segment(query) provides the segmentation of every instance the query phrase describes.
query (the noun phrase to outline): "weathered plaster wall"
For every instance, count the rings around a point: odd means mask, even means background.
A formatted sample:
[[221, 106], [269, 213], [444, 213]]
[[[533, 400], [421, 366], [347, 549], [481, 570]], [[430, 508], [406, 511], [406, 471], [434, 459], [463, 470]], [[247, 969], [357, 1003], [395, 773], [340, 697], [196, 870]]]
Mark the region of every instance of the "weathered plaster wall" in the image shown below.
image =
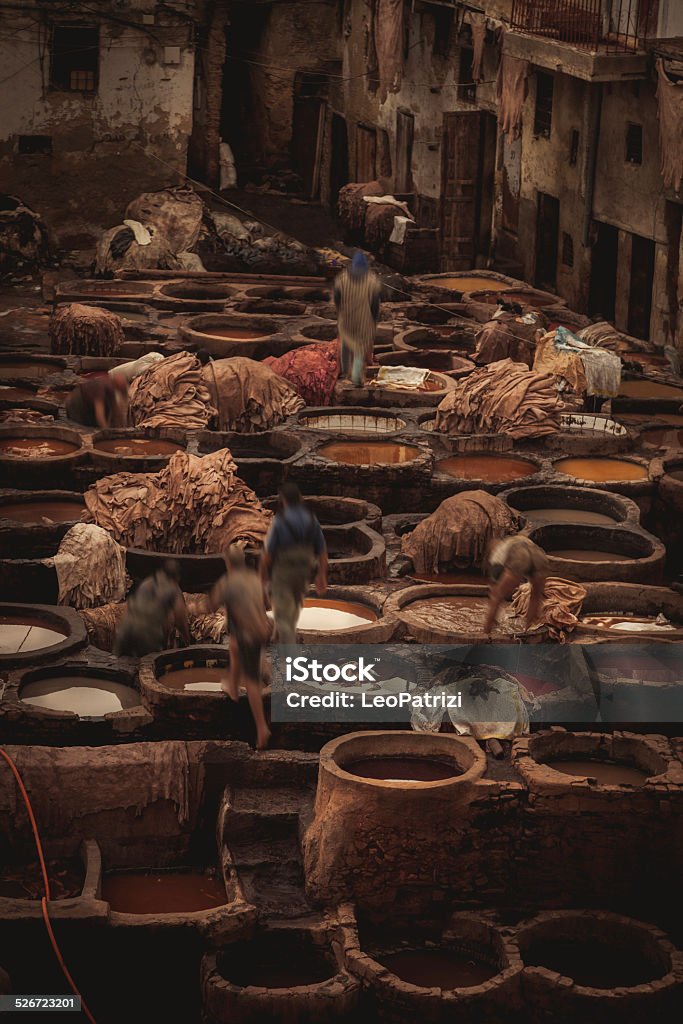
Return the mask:
[[[187, 139], [191, 130], [194, 58], [190, 28], [184, 24], [158, 24], [151, 28], [158, 42], [139, 29], [102, 21], [100, 28], [99, 86], [94, 94], [53, 91], [49, 89], [49, 57], [39, 61], [38, 32], [35, 24], [25, 28], [27, 18], [1, 8], [0, 63], [5, 81], [0, 87], [0, 191], [15, 192], [43, 215], [54, 241], [67, 248], [88, 245], [104, 227], [120, 222], [126, 203], [141, 191], [178, 183], [178, 172], [186, 169]], [[53, 154], [19, 155], [18, 135], [51, 135]], [[180, 64], [164, 64], [164, 46], [180, 47]]]

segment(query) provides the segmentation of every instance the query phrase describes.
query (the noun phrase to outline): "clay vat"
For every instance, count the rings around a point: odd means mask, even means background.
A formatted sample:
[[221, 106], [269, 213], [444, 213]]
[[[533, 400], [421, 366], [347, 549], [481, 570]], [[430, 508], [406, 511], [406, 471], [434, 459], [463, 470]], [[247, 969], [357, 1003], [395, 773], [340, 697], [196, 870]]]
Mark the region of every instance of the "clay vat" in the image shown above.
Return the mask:
[[588, 488], [551, 485], [538, 485], [529, 487], [516, 487], [498, 494], [513, 510], [522, 513], [531, 527], [540, 523], [560, 522], [596, 525], [612, 525], [616, 523], [639, 525], [640, 513], [637, 505], [631, 499], [606, 491]]
[[418, 327], [411, 327], [394, 335], [393, 342], [394, 349], [399, 352], [404, 351], [417, 353], [421, 351], [445, 350], [461, 356], [465, 353], [472, 353], [476, 347], [476, 334], [478, 330], [477, 325], [471, 326], [460, 321], [448, 331]]
[[[322, 526], [334, 526], [349, 525], [354, 523], [363, 522], [372, 530], [381, 531], [382, 525], [382, 513], [379, 507], [359, 498], [324, 496], [306, 496], [305, 501], [306, 505], [318, 519]], [[279, 507], [279, 496], [273, 496], [263, 500], [262, 504], [275, 513]]]
[[[576, 638], [583, 636], [593, 636], [625, 643], [647, 640], [683, 640], [683, 595], [664, 587], [650, 587], [637, 585], [606, 583], [595, 583], [590, 585], [582, 607]], [[665, 621], [657, 623], [658, 617]]]
[[299, 643], [350, 643], [354, 644], [371, 643], [386, 643], [392, 638], [396, 628], [396, 617], [385, 613], [383, 600], [374, 597], [364, 588], [331, 586], [322, 599], [312, 593], [305, 599], [297, 630], [297, 638]]
[[683, 954], [677, 951], [662, 932], [652, 925], [603, 911], [562, 910], [543, 913], [517, 928], [516, 936], [523, 962], [522, 989], [533, 1020], [544, 1013], [543, 1007], [553, 1005], [552, 1019], [560, 1024], [569, 1024], [579, 1020], [588, 1024], [614, 1024], [621, 1021], [666, 1019], [679, 1001], [683, 980]]
[[201, 980], [206, 1018], [212, 1024], [260, 1024], [264, 1021], [295, 1021], [299, 1024], [313, 1024], [354, 1019], [357, 1013], [360, 986], [345, 970], [322, 929], [287, 926], [257, 933], [251, 941], [225, 947], [217, 953], [207, 953], [202, 963]]
[[[101, 868], [101, 859], [98, 844], [93, 840], [85, 840], [80, 845], [74, 855], [46, 861], [51, 890], [50, 919], [105, 920], [107, 908], [97, 899]], [[25, 863], [5, 862], [0, 870], [0, 916], [4, 922], [15, 921], [42, 921], [41, 897], [44, 893], [44, 884], [39, 865], [34, 858]]]
[[435, 583], [409, 587], [394, 594], [387, 600], [387, 610], [396, 615], [404, 631], [421, 643], [503, 643], [526, 638], [541, 641], [545, 635], [544, 631], [525, 632], [524, 620], [516, 618], [512, 613], [510, 605], [505, 605], [500, 611], [495, 631], [487, 636], [482, 632], [487, 606], [488, 588], [483, 585], [451, 585]]
[[0, 471], [6, 480], [19, 487], [25, 484], [31, 487], [39, 487], [41, 482], [55, 481], [63, 484], [73, 469], [85, 459], [87, 450], [83, 446], [81, 437], [76, 431], [57, 426], [23, 425], [0, 426]]
[[403, 466], [420, 459], [423, 454], [421, 449], [413, 445], [400, 443], [395, 441], [378, 441], [372, 440], [361, 444], [355, 441], [348, 442], [344, 441], [326, 443], [315, 450], [315, 456], [332, 462], [355, 467]]
[[104, 469], [109, 474], [120, 472], [153, 472], [163, 467], [173, 455], [186, 449], [185, 432], [180, 430], [154, 429], [110, 429], [97, 432], [92, 437], [92, 458], [95, 465]]
[[466, 913], [453, 916], [442, 929], [413, 927], [409, 933], [360, 927], [360, 939], [356, 929], [346, 928], [346, 963], [349, 970], [364, 979], [374, 1011], [380, 1019], [399, 1022], [423, 1017], [428, 999], [430, 1020], [471, 1022], [496, 1019], [519, 1003], [519, 989], [522, 964], [514, 939], [471, 914]]
[[304, 492], [348, 495], [359, 494], [383, 508], [390, 507], [399, 512], [414, 508], [423, 497], [431, 475], [432, 455], [428, 448], [396, 439], [379, 441], [365, 436], [337, 442], [325, 442], [315, 447], [297, 466], [297, 477]]
[[236, 304], [234, 308], [237, 313], [262, 315], [266, 314], [282, 316], [304, 316], [307, 307], [306, 303], [289, 300], [250, 299]]
[[310, 303], [319, 302], [326, 302], [330, 300], [330, 291], [324, 287], [296, 286], [298, 285], [290, 284], [285, 286], [277, 287], [266, 285], [253, 286], [245, 289], [244, 294], [246, 298], [279, 299], [295, 299], [299, 301]]
[[221, 281], [203, 280], [194, 278], [163, 284], [158, 290], [159, 296], [181, 301], [183, 308], [196, 309], [221, 309], [226, 301], [230, 299], [235, 293], [236, 289]]
[[679, 513], [683, 512], [683, 455], [670, 455], [660, 460], [655, 460], [653, 467], [655, 473], [658, 477], [659, 498], [666, 509]]
[[445, 289], [463, 294], [473, 291], [495, 288], [502, 292], [517, 287], [524, 287], [524, 283], [519, 280], [507, 276], [494, 271], [474, 269], [460, 272], [449, 272], [420, 276], [416, 280], [422, 286]]
[[85, 510], [83, 495], [68, 491], [11, 491], [0, 495], [0, 558], [40, 558], [55, 554], [62, 537], [81, 517]]
[[359, 523], [348, 526], [324, 526], [323, 531], [327, 545], [329, 562], [329, 581], [335, 584], [357, 584], [384, 577], [386, 573], [386, 552], [384, 538], [364, 524]]
[[198, 451], [202, 454], [214, 452], [225, 448], [229, 449], [237, 466], [237, 475], [260, 495], [267, 495], [277, 491], [290, 472], [292, 466], [302, 453], [303, 449], [300, 438], [291, 432], [282, 429], [248, 434], [233, 432], [203, 431], [198, 436]]
[[17, 381], [34, 381], [41, 382], [44, 378], [61, 373], [66, 369], [67, 363], [64, 358], [45, 356], [33, 356], [20, 352], [0, 354], [0, 383], [15, 386]]
[[[336, 320], [332, 322], [323, 319], [309, 323], [299, 328], [298, 334], [310, 341], [330, 342], [338, 339], [338, 329]], [[376, 328], [374, 347], [380, 347], [384, 345], [391, 345], [394, 335], [394, 329], [392, 324], [384, 324], [380, 322]]]
[[566, 307], [566, 301], [559, 296], [555, 294], [524, 286], [501, 289], [496, 286], [480, 290], [475, 290], [465, 293], [463, 297], [465, 301], [471, 301], [489, 303], [496, 306], [501, 302], [517, 303], [523, 307], [528, 307], [536, 309], [545, 308], [553, 309], [557, 307]]
[[206, 351], [216, 359], [238, 356], [257, 358], [267, 355], [280, 355], [294, 346], [290, 340], [280, 333], [281, 324], [278, 319], [271, 317], [231, 314], [203, 314], [189, 319], [180, 329], [181, 338]]
[[657, 584], [661, 580], [666, 559], [666, 550], [663, 544], [653, 536], [633, 527], [616, 527], [552, 523], [531, 529], [529, 537], [547, 553], [550, 575], [582, 581], [604, 580]]
[[[474, 792], [474, 784], [485, 774], [486, 758], [474, 740], [445, 734], [386, 730], [349, 733], [328, 743], [321, 750], [314, 818], [304, 837], [304, 867], [309, 897], [331, 902], [352, 898], [367, 886], [378, 901], [390, 891], [395, 893], [397, 877], [422, 877], [428, 848], [443, 829], [452, 830], [454, 820], [462, 821]], [[422, 760], [447, 764], [453, 775], [432, 781], [411, 781], [364, 777], [353, 773], [353, 764], [369, 758], [388, 758], [411, 762], [412, 774], [420, 774], [412, 762]], [[377, 849], [380, 835], [384, 868], [378, 876]], [[358, 871], [358, 857], [361, 849], [366, 867]], [[390, 862], [393, 870], [387, 874], [385, 865]], [[430, 877], [434, 880], [433, 862]]]
[[449, 375], [453, 379], [460, 379], [476, 369], [475, 364], [470, 360], [443, 349], [419, 350], [414, 353], [404, 352], [393, 352], [379, 355], [375, 361], [379, 366], [405, 366], [431, 370]]
[[85, 626], [77, 612], [71, 608], [24, 604], [2, 603], [0, 607], [0, 668], [20, 667], [62, 657], [85, 646], [87, 642]]
[[84, 721], [123, 718], [142, 707], [140, 694], [134, 684], [136, 680], [128, 673], [93, 667], [83, 664], [64, 664], [25, 673], [22, 677], [18, 689], [18, 699], [24, 707], [25, 711], [35, 717], [59, 717], [76, 718]]
[[352, 435], [356, 437], [390, 436], [401, 433], [409, 427], [411, 421], [406, 417], [392, 415], [380, 409], [371, 409], [348, 407], [335, 408], [310, 408], [298, 414], [295, 425], [301, 428], [327, 432], [337, 435]]
[[615, 419], [592, 413], [571, 413], [560, 416], [560, 430], [540, 438], [530, 440], [529, 445], [532, 449], [561, 454], [572, 452], [572, 457], [581, 456], [607, 456], [629, 451], [634, 447], [636, 435]]
[[651, 780], [655, 782], [668, 771], [669, 762], [658, 752], [637, 736], [624, 733], [609, 734], [587, 733], [575, 733], [560, 730], [551, 732], [543, 732], [513, 743], [513, 759], [522, 776], [535, 791], [546, 791], [547, 787], [578, 786], [583, 790], [625, 787], [629, 790], [640, 790]]
[[649, 476], [647, 462], [636, 458], [623, 459], [601, 458], [585, 458], [565, 457], [554, 462], [553, 467], [555, 471], [573, 479], [579, 480], [582, 484], [597, 485], [604, 483], [611, 483], [631, 481], [647, 481]]
[[468, 485], [480, 484], [486, 489], [498, 485], [503, 485], [515, 480], [531, 477], [539, 471], [540, 463], [531, 458], [502, 453], [469, 451], [456, 455], [447, 455], [435, 451], [434, 475], [446, 477], [454, 481], [466, 481]]

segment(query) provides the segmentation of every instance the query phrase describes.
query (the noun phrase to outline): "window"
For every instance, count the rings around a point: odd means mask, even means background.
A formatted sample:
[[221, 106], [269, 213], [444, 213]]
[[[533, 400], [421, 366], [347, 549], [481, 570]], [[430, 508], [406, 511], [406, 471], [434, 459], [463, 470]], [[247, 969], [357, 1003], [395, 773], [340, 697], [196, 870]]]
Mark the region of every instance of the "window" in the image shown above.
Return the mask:
[[43, 154], [52, 155], [52, 137], [44, 135], [18, 135], [18, 153], [27, 155], [32, 154]]
[[472, 103], [476, 103], [476, 85], [473, 81], [473, 48], [463, 45], [460, 49], [459, 74], [459, 84], [465, 87], [458, 90], [460, 100]]
[[569, 162], [571, 166], [577, 165], [578, 157], [578, 153], [580, 137], [579, 130], [573, 129], [571, 135]]
[[55, 25], [52, 30], [50, 72], [50, 84], [52, 89], [63, 91], [94, 92], [97, 87], [99, 56], [99, 31], [97, 27], [78, 25]]
[[448, 57], [450, 50], [450, 43], [454, 17], [454, 11], [447, 8], [436, 8], [434, 11], [434, 29], [433, 52], [435, 56]]
[[539, 72], [536, 77], [536, 100], [534, 126], [534, 135], [549, 138], [551, 134], [554, 84], [554, 78], [550, 75]]
[[562, 264], [568, 267], [573, 267], [574, 263], [574, 249], [572, 236], [565, 232], [563, 232], [562, 239]]
[[625, 156], [626, 162], [633, 164], [642, 164], [642, 125], [628, 122], [626, 132], [626, 151]]

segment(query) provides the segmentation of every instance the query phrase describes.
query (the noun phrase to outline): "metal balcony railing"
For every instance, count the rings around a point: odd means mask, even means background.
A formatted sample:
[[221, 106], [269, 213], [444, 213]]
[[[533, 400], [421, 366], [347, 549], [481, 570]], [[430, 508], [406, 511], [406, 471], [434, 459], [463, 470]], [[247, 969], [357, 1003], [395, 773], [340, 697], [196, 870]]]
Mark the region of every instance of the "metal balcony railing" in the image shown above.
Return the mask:
[[655, 0], [513, 0], [511, 24], [512, 29], [557, 40], [583, 49], [613, 52], [628, 52], [637, 49], [639, 41], [650, 35], [650, 22], [654, 20]]

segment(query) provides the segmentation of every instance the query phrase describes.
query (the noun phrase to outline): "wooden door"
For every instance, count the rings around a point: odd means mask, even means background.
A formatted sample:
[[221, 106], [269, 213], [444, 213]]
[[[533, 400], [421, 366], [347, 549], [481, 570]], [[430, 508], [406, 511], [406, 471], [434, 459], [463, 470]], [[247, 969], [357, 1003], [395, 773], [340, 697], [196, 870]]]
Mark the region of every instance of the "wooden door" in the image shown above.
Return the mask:
[[628, 325], [627, 330], [630, 335], [645, 340], [649, 339], [655, 259], [655, 244], [653, 240], [633, 234], [629, 302]]
[[411, 174], [414, 133], [414, 117], [411, 113], [399, 110], [397, 114], [396, 139], [396, 161], [395, 190], [399, 193], [410, 193], [412, 189], [412, 172]]
[[554, 290], [556, 286], [559, 240], [560, 203], [556, 197], [540, 192], [538, 192], [538, 210], [537, 227], [535, 283], [537, 287]]
[[441, 269], [445, 271], [467, 269], [475, 265], [480, 186], [480, 153], [481, 111], [474, 111], [444, 114], [442, 147], [441, 230]]
[[600, 222], [597, 225], [597, 237], [591, 256], [591, 270], [588, 312], [589, 316], [599, 316], [603, 319], [613, 323], [615, 318], [618, 248], [618, 230], [614, 226]]
[[356, 182], [365, 183], [375, 180], [376, 173], [377, 142], [375, 129], [358, 123], [356, 133]]
[[292, 145], [292, 161], [294, 169], [302, 178], [305, 195], [314, 199], [318, 191], [318, 174], [319, 150], [321, 139], [322, 117], [325, 107], [324, 101], [320, 97], [299, 95], [295, 98], [294, 107]]

